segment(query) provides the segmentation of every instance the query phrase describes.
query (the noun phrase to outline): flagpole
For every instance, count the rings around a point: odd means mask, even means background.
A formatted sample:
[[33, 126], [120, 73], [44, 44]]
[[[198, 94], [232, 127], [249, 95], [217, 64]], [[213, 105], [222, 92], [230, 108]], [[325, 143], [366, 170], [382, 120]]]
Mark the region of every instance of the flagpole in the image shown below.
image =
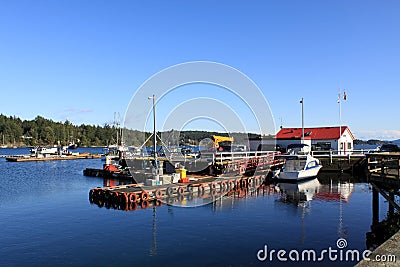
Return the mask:
[[341, 153], [341, 138], [342, 124], [342, 120], [341, 103], [341, 92], [339, 87], [338, 99], [339, 107], [339, 139], [338, 143], [339, 142], [338, 146], [339, 150], [339, 156]]

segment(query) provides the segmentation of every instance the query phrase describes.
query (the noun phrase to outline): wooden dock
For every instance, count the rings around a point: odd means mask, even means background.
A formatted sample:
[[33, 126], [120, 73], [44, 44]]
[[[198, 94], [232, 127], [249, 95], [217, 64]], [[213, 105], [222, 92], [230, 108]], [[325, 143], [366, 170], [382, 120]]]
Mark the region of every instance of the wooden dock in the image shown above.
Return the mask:
[[90, 189], [89, 198], [90, 203], [102, 207], [111, 208], [119, 210], [130, 211], [135, 210], [139, 208], [144, 209], [153, 206], [159, 206], [163, 204], [167, 204], [182, 203], [183, 200], [190, 201], [197, 199], [210, 199], [210, 202], [224, 195], [228, 195], [237, 194], [238, 197], [242, 197], [247, 194], [258, 193], [261, 189], [264, 193], [275, 189], [265, 185], [266, 174], [252, 177], [204, 177], [188, 183], [181, 183], [153, 186], [145, 186], [141, 184], [132, 184]]
[[360, 173], [364, 173], [367, 166], [366, 159], [366, 154], [370, 151], [359, 150], [355, 150], [350, 153], [344, 153], [342, 154], [338, 151], [311, 151], [311, 155], [319, 160], [323, 167], [321, 170], [323, 172], [342, 172], [355, 173], [359, 172]]
[[372, 178], [389, 179], [400, 180], [400, 152], [381, 152], [379, 153], [373, 153], [367, 154], [367, 159], [368, 171]]
[[60, 156], [58, 155], [54, 155], [42, 157], [33, 156], [29, 155], [9, 156], [6, 157], [6, 160], [10, 162], [23, 162], [42, 161], [46, 161], [65, 160], [69, 160], [90, 159], [94, 159], [101, 158], [102, 154], [89, 154], [83, 153], [85, 154], [73, 155], [64, 155]]

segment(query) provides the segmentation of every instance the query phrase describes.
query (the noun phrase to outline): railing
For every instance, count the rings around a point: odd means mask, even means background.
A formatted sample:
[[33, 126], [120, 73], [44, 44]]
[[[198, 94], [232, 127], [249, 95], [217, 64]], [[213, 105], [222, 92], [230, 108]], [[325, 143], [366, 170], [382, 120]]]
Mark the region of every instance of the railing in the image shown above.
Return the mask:
[[220, 162], [221, 165], [225, 161], [246, 160], [257, 157], [258, 158], [270, 158], [273, 160], [274, 156], [282, 153], [275, 151], [244, 151], [242, 152], [217, 152], [215, 155], [214, 162]]
[[394, 178], [400, 179], [400, 154], [386, 153], [374, 153], [367, 155], [368, 170], [370, 174], [380, 175], [381, 177]]
[[338, 150], [325, 150], [311, 151], [311, 155], [314, 156], [339, 156], [343, 157], [345, 156], [349, 157], [354, 156], [362, 156], [371, 153], [376, 152], [376, 150], [374, 149], [363, 149], [359, 150], [352, 150], [348, 151]]

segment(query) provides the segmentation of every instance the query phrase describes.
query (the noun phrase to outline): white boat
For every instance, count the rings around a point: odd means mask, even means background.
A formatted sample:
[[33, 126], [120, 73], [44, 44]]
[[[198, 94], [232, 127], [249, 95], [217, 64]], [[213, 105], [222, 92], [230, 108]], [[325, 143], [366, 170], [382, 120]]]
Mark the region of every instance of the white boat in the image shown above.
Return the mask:
[[274, 178], [296, 181], [316, 177], [319, 171], [322, 167], [318, 159], [315, 158], [308, 154], [306, 155], [302, 155], [296, 154], [298, 155], [282, 155], [278, 157], [285, 159], [285, 163], [283, 167], [280, 171]]
[[56, 147], [44, 147], [39, 146], [35, 147], [32, 147], [30, 148], [30, 152], [33, 154], [57, 154], [58, 152], [58, 148]]
[[70, 143], [69, 141], [67, 148], [70, 149], [75, 149], [79, 146], [73, 141], [71, 141]]

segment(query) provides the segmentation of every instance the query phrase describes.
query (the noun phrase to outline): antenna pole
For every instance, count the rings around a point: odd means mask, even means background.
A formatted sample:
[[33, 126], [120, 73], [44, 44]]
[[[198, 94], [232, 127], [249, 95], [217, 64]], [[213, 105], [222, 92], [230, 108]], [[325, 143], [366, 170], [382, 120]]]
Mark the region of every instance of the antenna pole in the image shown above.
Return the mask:
[[302, 98], [300, 102], [302, 107], [302, 142], [304, 139], [304, 135], [305, 137], [304, 130], [304, 99]]

